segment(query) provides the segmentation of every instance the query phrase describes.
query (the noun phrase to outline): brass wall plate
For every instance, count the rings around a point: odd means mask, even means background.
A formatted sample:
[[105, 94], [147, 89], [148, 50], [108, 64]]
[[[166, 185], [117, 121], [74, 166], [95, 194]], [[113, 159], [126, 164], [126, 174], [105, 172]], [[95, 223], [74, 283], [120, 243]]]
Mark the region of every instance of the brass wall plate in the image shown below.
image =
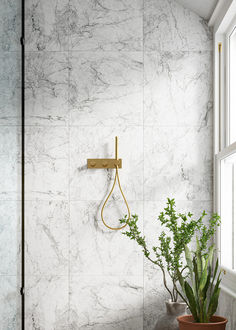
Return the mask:
[[104, 169], [108, 168], [111, 169], [115, 169], [118, 164], [118, 168], [122, 168], [122, 159], [87, 159], [87, 168], [94, 169]]

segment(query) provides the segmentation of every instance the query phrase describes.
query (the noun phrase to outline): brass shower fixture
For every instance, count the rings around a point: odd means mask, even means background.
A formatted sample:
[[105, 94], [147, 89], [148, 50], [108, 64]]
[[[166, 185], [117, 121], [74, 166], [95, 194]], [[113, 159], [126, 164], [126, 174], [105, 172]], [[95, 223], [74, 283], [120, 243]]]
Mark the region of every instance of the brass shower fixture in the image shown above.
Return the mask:
[[128, 203], [124, 195], [123, 191], [121, 187], [118, 170], [120, 168], [122, 168], [122, 159], [118, 159], [118, 137], [115, 137], [115, 158], [113, 159], [87, 159], [87, 167], [90, 169], [116, 169], [116, 171], [115, 178], [113, 183], [112, 188], [105, 201], [102, 207], [101, 212], [101, 218], [103, 222], [104, 225], [108, 228], [112, 230], [119, 230], [124, 228], [127, 224], [126, 222], [122, 227], [117, 228], [109, 226], [105, 221], [103, 215], [104, 209], [114, 189], [117, 180], [120, 191], [126, 205], [128, 213], [128, 215], [127, 222], [130, 218], [130, 211]]
[[115, 159], [87, 159], [87, 167], [91, 169], [102, 169], [100, 168], [115, 169], [117, 165], [119, 167], [117, 168], [122, 168], [122, 159], [118, 159], [118, 137], [116, 137], [115, 140]]

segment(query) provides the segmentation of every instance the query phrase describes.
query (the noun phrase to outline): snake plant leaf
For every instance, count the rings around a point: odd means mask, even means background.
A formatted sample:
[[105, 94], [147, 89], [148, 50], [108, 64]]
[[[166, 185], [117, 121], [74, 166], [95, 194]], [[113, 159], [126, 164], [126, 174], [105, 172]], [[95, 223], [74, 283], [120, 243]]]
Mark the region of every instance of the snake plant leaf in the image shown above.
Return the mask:
[[194, 284], [195, 282], [196, 291], [198, 291], [199, 282], [198, 275], [197, 267], [196, 258], [193, 258], [193, 267], [195, 276], [195, 280]]
[[219, 287], [221, 280], [220, 275], [221, 277], [221, 271], [220, 271], [217, 278], [215, 286], [215, 290], [216, 289]]
[[219, 259], [217, 258], [214, 272], [213, 278], [213, 282], [214, 282], [218, 268], [219, 264]]
[[201, 252], [199, 241], [197, 236], [196, 238], [197, 246], [196, 252], [197, 266], [198, 277], [200, 280], [202, 272], [202, 267]]
[[201, 292], [203, 291], [205, 286], [207, 282], [208, 274], [208, 263], [206, 260], [205, 265], [205, 266], [201, 275], [199, 286], [199, 287], [198, 291]]
[[217, 272], [219, 263], [219, 259], [217, 258], [215, 267], [213, 277], [213, 282], [214, 282]]
[[205, 286], [203, 290], [203, 294], [205, 300], [206, 298], [209, 287], [211, 278], [211, 267], [209, 267], [208, 272], [207, 281]]
[[204, 256], [202, 256], [201, 259], [202, 270], [204, 270], [206, 264], [206, 260]]
[[215, 280], [218, 269], [219, 262], [218, 258], [217, 258], [215, 267], [213, 276], [211, 284], [210, 293], [211, 295], [213, 286]]
[[206, 260], [204, 258], [204, 262], [202, 262], [203, 271], [200, 279], [199, 290], [199, 291], [203, 291], [208, 279], [208, 265], [210, 262], [210, 265], [213, 257], [214, 248], [213, 244], [209, 249], [208, 256]]
[[192, 288], [191, 287], [188, 283], [189, 282], [185, 281], [185, 290], [188, 301], [188, 306], [193, 316], [195, 321], [198, 321], [198, 316], [196, 303]]
[[212, 316], [216, 311], [218, 305], [218, 301], [221, 288], [220, 290], [219, 286], [216, 291], [215, 289], [214, 292], [211, 298], [208, 309], [207, 316], [207, 322], [209, 322]]
[[203, 308], [203, 323], [207, 322], [207, 301], [208, 303], [207, 296], [204, 301]]
[[193, 289], [195, 297], [196, 295], [196, 286], [194, 280], [194, 275], [193, 277], [194, 272], [192, 259], [192, 255], [187, 245], [185, 245], [185, 256], [186, 262], [188, 267], [191, 280], [193, 284]]
[[192, 255], [187, 245], [185, 245], [185, 257], [186, 261], [189, 271], [193, 287], [193, 292], [196, 299], [196, 297], [197, 290], [196, 285], [194, 279], [194, 265], [192, 260], [192, 258], [193, 260]]
[[208, 254], [208, 264], [211, 265], [212, 264], [213, 256], [215, 247], [214, 243], [209, 249]]
[[190, 251], [187, 245], [185, 245], [185, 256], [186, 262], [190, 272], [191, 278], [193, 277], [193, 271], [192, 260], [192, 256]]
[[197, 291], [198, 293], [199, 282], [197, 268], [196, 258], [194, 256], [193, 260], [194, 276], [194, 282], [193, 280], [192, 285], [195, 297], [196, 304], [198, 313], [200, 313], [200, 306]]
[[220, 286], [221, 278], [220, 279], [221, 271], [218, 275], [216, 283], [212, 294], [210, 300], [208, 310], [208, 314], [207, 312], [208, 320], [214, 314], [217, 308], [219, 295], [220, 291], [219, 284]]
[[185, 291], [184, 278], [182, 275], [182, 274], [179, 270], [178, 268], [177, 270], [177, 274], [178, 280], [180, 284], [184, 294], [186, 295]]

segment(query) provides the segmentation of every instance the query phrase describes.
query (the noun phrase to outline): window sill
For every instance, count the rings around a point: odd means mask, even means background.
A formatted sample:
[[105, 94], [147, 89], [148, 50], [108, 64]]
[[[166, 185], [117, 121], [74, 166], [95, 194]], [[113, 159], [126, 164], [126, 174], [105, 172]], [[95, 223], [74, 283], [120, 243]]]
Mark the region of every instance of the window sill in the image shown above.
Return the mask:
[[223, 275], [222, 281], [220, 286], [222, 290], [223, 291], [230, 295], [232, 297], [236, 299], [236, 272], [231, 270], [224, 267], [221, 268], [225, 271], [227, 272], [225, 273], [227, 274]]
[[221, 284], [220, 287], [222, 291], [226, 293], [231, 297], [235, 299], [236, 299], [236, 292], [225, 286], [226, 285]]

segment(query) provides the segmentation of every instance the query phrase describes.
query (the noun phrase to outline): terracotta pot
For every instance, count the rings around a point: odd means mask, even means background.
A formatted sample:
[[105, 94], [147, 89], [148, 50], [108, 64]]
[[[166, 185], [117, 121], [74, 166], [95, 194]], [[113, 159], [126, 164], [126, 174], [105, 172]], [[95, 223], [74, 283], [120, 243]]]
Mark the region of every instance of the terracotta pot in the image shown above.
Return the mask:
[[192, 315], [184, 315], [182, 316], [177, 317], [177, 319], [179, 323], [179, 329], [182, 330], [225, 330], [227, 319], [223, 317], [219, 316], [212, 316], [211, 321], [210, 323], [195, 323]]
[[186, 313], [186, 304], [183, 302], [173, 302], [170, 301], [166, 302], [166, 314], [165, 314], [161, 317], [158, 320], [155, 327], [155, 330], [179, 330], [178, 322], [177, 321], [177, 317]]

